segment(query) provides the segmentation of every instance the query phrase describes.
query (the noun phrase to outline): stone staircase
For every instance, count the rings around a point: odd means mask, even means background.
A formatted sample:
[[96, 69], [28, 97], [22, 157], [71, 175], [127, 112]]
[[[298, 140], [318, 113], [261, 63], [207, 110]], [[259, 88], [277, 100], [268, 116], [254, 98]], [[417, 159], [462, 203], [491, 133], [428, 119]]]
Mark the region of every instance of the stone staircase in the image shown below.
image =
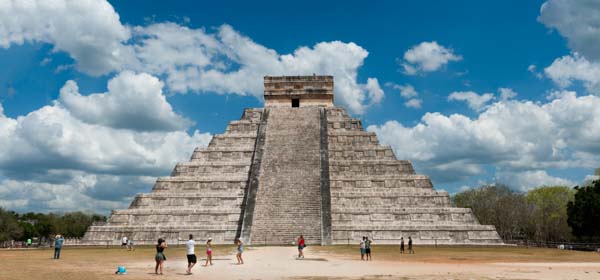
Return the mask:
[[252, 244], [290, 244], [302, 233], [308, 244], [321, 244], [320, 146], [320, 112], [318, 107], [306, 107], [304, 108], [269, 108], [269, 119], [266, 129], [266, 137], [260, 172], [259, 184], [254, 212], [254, 219], [251, 231], [251, 237]]

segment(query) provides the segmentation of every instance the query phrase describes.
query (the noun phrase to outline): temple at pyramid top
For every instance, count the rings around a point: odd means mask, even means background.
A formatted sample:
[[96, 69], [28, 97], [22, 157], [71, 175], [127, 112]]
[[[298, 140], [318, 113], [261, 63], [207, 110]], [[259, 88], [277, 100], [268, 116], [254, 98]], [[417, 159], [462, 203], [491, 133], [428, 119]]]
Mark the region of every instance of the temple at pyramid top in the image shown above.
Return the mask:
[[310, 76], [264, 76], [264, 89], [265, 107], [301, 107], [314, 106], [333, 107], [334, 81], [333, 76], [327, 76], [314, 75]]

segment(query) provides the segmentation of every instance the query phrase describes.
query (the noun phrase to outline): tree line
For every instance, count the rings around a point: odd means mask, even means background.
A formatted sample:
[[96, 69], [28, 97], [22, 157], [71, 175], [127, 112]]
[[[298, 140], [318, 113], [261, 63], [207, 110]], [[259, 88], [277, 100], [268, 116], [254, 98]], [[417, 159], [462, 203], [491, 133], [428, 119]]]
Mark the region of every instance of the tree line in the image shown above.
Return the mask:
[[0, 208], [0, 242], [12, 240], [19, 241], [24, 241], [30, 238], [38, 238], [38, 243], [55, 234], [59, 233], [68, 238], [77, 238], [82, 237], [89, 226], [96, 221], [106, 221], [106, 217], [98, 214], [79, 212], [68, 212], [63, 214], [49, 213], [35, 213], [31, 212], [22, 214]]
[[596, 180], [581, 187], [572, 188], [564, 186], [544, 186], [525, 192], [517, 192], [504, 185], [486, 185], [479, 188], [465, 191], [456, 194], [451, 198], [455, 206], [471, 208], [475, 216], [481, 224], [490, 224], [495, 226], [500, 236], [505, 240], [512, 240], [523, 239], [541, 242], [600, 242], [600, 199], [600, 180]]

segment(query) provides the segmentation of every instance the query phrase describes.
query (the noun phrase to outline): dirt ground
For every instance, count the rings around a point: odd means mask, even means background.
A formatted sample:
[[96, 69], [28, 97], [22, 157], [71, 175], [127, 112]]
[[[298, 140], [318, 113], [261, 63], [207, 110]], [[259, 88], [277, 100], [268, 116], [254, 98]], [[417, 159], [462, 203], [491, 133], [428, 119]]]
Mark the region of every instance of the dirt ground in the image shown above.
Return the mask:
[[[414, 255], [400, 255], [398, 246], [373, 246], [373, 261], [361, 261], [357, 246], [310, 246], [305, 249], [306, 259], [296, 260], [296, 247], [247, 247], [244, 253], [245, 265], [236, 265], [234, 246], [213, 246], [214, 265], [204, 266], [204, 248], [198, 245], [196, 250], [199, 260], [191, 275], [185, 275], [186, 263], [184, 246], [167, 248], [164, 275], [154, 275], [154, 249], [149, 247], [139, 247], [134, 251], [116, 248], [63, 248], [60, 260], [52, 260], [53, 249], [0, 249], [0, 279], [47, 279], [51, 280], [92, 279], [299, 279], [420, 279], [424, 280], [451, 279], [575, 279], [600, 279], [600, 254], [593, 252], [564, 251], [553, 249], [511, 247], [417, 247]], [[127, 275], [114, 275], [119, 264], [127, 268]]]

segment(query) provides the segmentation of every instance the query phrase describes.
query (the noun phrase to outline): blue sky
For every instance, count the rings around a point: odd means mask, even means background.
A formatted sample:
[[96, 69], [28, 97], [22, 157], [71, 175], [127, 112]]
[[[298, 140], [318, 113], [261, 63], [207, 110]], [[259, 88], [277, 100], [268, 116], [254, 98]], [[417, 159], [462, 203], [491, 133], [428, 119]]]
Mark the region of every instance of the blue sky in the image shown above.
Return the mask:
[[418, 173], [429, 175], [437, 188], [451, 193], [489, 183], [502, 183], [523, 191], [542, 185], [575, 185], [589, 179], [600, 163], [600, 48], [600, 3], [593, 1], [390, 1], [302, 2], [301, 6], [272, 1], [209, 2], [173, 1], [158, 3], [143, 1], [59, 1], [53, 6], [39, 0], [26, 7], [22, 2], [2, 0], [0, 14], [0, 206], [21, 211], [54, 211], [89, 210], [102, 212], [127, 206], [134, 193], [149, 191], [156, 176], [167, 176], [176, 162], [187, 160], [194, 147], [206, 145], [213, 134], [223, 133], [228, 121], [238, 119], [245, 107], [262, 107], [260, 83], [262, 75], [301, 74], [334, 74], [336, 81], [336, 104], [362, 120], [364, 128], [377, 133], [381, 141], [393, 147], [399, 159], [411, 159]]

